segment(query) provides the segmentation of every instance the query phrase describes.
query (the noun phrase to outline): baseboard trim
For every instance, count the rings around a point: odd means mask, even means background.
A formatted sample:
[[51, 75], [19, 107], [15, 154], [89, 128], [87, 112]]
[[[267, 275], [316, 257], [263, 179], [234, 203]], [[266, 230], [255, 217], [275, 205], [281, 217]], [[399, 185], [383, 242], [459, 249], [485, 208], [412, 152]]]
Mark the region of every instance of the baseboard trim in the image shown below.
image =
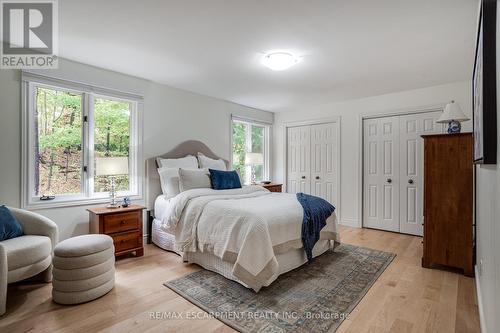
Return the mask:
[[357, 228], [361, 228], [361, 226], [358, 219], [346, 218], [341, 218], [339, 222], [339, 224], [346, 226]]
[[479, 317], [480, 325], [480, 329], [482, 333], [487, 333], [486, 327], [485, 325], [484, 310], [482, 301], [482, 297], [480, 283], [478, 266], [476, 264], [475, 267], [475, 278], [476, 290], [478, 306]]

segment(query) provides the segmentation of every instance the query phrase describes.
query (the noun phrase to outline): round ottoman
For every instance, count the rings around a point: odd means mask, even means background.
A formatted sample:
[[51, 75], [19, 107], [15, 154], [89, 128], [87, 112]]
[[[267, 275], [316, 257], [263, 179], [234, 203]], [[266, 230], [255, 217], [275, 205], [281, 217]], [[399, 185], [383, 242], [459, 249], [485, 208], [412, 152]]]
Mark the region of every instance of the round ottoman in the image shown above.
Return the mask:
[[61, 304], [77, 304], [87, 302], [98, 298], [106, 294], [114, 287], [115, 267], [114, 247], [112, 238], [106, 235], [100, 234], [88, 234], [67, 239], [61, 242], [54, 247], [53, 266], [52, 297], [55, 302]]

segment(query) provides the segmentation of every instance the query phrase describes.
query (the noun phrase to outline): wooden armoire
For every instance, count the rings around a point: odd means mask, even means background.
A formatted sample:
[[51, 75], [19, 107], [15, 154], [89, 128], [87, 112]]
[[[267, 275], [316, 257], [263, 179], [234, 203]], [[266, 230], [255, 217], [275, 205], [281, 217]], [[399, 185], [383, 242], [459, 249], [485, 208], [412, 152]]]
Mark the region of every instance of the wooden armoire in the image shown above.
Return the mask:
[[422, 136], [424, 140], [424, 222], [422, 267], [432, 268], [440, 265], [462, 269], [464, 274], [468, 276], [473, 276], [473, 138], [472, 133], [426, 135]]

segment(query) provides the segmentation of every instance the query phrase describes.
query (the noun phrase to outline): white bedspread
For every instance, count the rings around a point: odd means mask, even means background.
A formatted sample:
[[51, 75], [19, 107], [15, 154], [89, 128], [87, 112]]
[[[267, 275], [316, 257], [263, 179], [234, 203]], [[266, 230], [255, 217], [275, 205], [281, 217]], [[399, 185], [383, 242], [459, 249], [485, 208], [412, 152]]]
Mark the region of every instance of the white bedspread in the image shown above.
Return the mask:
[[[264, 285], [277, 277], [279, 269], [275, 255], [286, 252], [293, 248], [302, 248], [301, 232], [303, 209], [294, 194], [280, 193], [272, 193], [260, 186], [248, 186], [241, 189], [225, 190], [195, 189], [184, 192], [171, 199], [169, 212], [162, 220], [162, 228], [176, 236], [176, 250], [184, 252], [207, 251], [226, 261], [234, 262], [233, 275], [257, 291]], [[335, 217], [334, 213], [327, 221], [327, 225], [321, 231], [321, 239], [338, 241]]]
[[154, 214], [156, 219], [161, 221], [162, 220], [170, 214], [171, 207], [170, 200], [172, 199], [167, 199], [165, 195], [162, 194], [155, 199], [154, 208]]

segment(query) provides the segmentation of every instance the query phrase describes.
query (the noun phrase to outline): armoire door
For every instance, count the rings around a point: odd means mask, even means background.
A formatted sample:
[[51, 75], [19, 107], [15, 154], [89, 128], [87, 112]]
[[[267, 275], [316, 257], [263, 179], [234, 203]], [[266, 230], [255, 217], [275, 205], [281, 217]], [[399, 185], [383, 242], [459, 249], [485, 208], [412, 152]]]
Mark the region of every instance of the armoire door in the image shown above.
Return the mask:
[[401, 198], [400, 203], [400, 232], [403, 233], [423, 236], [423, 152], [423, 140], [421, 135], [428, 134], [436, 134], [443, 133], [444, 129], [443, 125], [435, 122], [440, 117], [441, 111], [407, 115], [399, 117], [400, 139], [400, 194]]
[[337, 130], [336, 123], [326, 123], [324, 124], [312, 125], [310, 129], [311, 153], [311, 194], [322, 198], [334, 205], [337, 203], [337, 186], [336, 182], [338, 169], [336, 171], [337, 148]]
[[363, 225], [366, 227], [399, 232], [399, 194], [400, 188], [399, 179], [400, 175], [399, 168], [399, 117], [383, 117], [385, 118], [367, 119], [363, 121], [364, 134], [363, 198]]
[[287, 192], [292, 193], [296, 193], [300, 192], [310, 194], [310, 163], [311, 159], [310, 144], [310, 126], [300, 126], [298, 127], [291, 127], [287, 128]]

